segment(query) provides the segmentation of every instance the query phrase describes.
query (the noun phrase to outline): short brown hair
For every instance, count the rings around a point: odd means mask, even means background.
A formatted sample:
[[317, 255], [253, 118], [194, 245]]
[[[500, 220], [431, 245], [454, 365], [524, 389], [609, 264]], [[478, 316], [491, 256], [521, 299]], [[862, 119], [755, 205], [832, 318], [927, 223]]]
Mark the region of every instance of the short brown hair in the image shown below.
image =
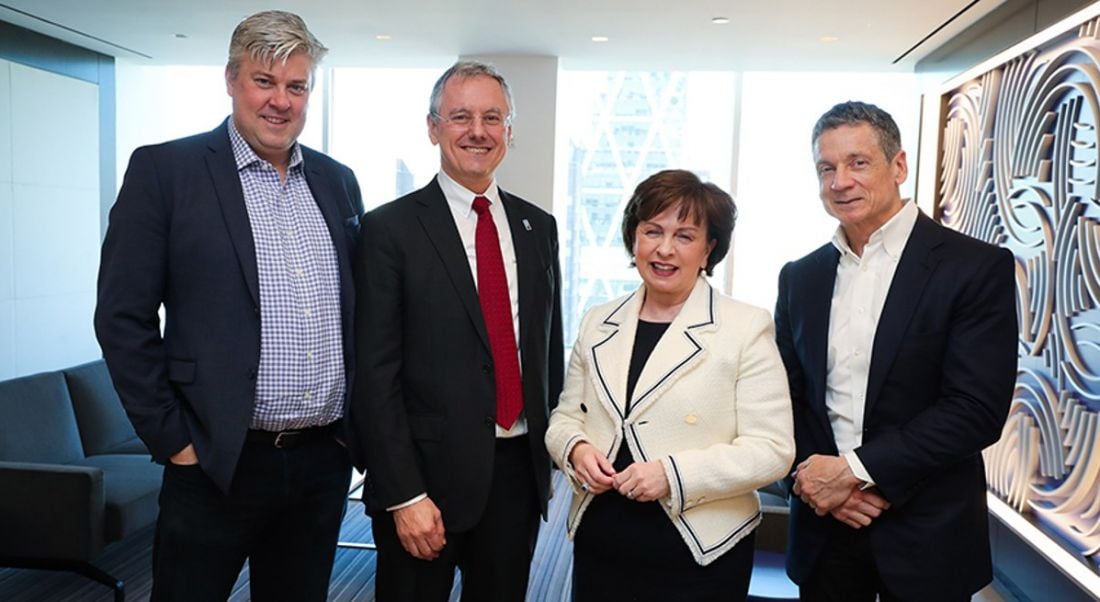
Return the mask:
[[622, 234], [627, 253], [632, 257], [637, 227], [640, 222], [655, 217], [670, 207], [679, 205], [679, 219], [684, 220], [691, 217], [695, 223], [705, 222], [708, 242], [713, 240], [715, 244], [707, 259], [706, 273], [711, 276], [714, 266], [721, 262], [729, 250], [733, 230], [737, 216], [736, 206], [731, 196], [713, 183], [703, 182], [693, 173], [686, 170], [673, 169], [656, 172], [638, 185], [624, 210], [622, 225]]

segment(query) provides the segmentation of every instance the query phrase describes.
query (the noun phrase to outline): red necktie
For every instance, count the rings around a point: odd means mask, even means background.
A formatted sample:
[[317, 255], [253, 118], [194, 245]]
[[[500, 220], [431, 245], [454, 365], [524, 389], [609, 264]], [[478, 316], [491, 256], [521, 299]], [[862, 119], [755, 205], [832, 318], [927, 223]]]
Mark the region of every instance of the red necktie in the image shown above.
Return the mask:
[[497, 230], [489, 209], [489, 200], [481, 195], [473, 200], [473, 208], [478, 215], [475, 239], [477, 266], [478, 295], [493, 357], [497, 408], [497, 423], [505, 429], [511, 429], [523, 408], [522, 390], [509, 291]]

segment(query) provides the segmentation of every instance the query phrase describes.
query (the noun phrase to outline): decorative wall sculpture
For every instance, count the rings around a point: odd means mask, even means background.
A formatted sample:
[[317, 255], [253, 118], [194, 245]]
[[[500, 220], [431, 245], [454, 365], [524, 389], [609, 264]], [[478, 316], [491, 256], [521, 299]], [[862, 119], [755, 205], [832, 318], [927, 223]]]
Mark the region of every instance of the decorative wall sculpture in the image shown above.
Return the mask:
[[1058, 541], [1095, 567], [1100, 564], [1100, 301], [1100, 170], [1097, 127], [1100, 123], [1100, 18], [1095, 18], [952, 89], [943, 95], [941, 152], [937, 181], [937, 215], [946, 225], [980, 239], [1009, 248], [1016, 254], [1019, 367], [1012, 407], [1000, 441], [985, 452], [989, 489], [1019, 512], [1035, 520]]

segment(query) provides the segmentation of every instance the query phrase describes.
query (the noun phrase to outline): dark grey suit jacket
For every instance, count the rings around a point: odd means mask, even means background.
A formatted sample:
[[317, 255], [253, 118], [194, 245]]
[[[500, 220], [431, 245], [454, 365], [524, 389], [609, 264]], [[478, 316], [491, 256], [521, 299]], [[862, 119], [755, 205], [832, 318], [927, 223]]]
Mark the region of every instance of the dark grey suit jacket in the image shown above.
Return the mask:
[[[230, 487], [253, 410], [260, 350], [259, 284], [253, 237], [227, 129], [228, 120], [211, 132], [139, 149], [133, 153], [120, 193], [112, 211], [101, 257], [95, 327], [112, 379], [136, 430], [159, 463], [165, 461], [192, 442], [203, 469], [224, 491]], [[305, 177], [330, 231], [339, 266], [345, 364], [350, 386], [354, 368], [352, 334], [354, 295], [350, 265], [363, 207], [358, 184], [350, 168], [302, 146]], [[163, 302], [167, 316], [162, 338], [157, 313]]]
[[[495, 382], [488, 338], [467, 256], [443, 192], [435, 179], [427, 186], [368, 213], [363, 219], [361, 243], [356, 264], [358, 375], [349, 413], [355, 432], [352, 451], [358, 465], [368, 470], [368, 509], [376, 514], [426, 491], [440, 509], [448, 531], [471, 529], [481, 517], [489, 496], [495, 453]], [[516, 255], [519, 303], [519, 345], [525, 412], [538, 494], [544, 514], [549, 490], [550, 461], [543, 442], [549, 412], [562, 389], [563, 361], [560, 304], [560, 278], [556, 224], [552, 216], [535, 206], [502, 190], [500, 199], [507, 214]]]

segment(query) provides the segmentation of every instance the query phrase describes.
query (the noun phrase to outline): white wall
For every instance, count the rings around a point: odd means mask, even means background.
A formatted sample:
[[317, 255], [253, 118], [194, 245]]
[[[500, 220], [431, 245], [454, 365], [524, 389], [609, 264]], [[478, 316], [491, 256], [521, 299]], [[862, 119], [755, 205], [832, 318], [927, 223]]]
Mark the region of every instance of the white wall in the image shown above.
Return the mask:
[[[231, 100], [227, 93], [224, 75], [224, 66], [152, 66], [138, 65], [122, 59], [116, 59], [116, 155], [117, 185], [121, 187], [130, 156], [136, 148], [212, 130], [231, 113]], [[311, 100], [305, 129], [300, 139], [303, 144], [321, 150], [323, 122], [321, 118], [323, 91], [319, 81], [311, 94]]]
[[92, 327], [100, 237], [99, 216], [99, 142], [98, 89], [97, 85], [14, 63], [0, 60], [0, 165], [0, 379], [61, 368], [101, 356]]
[[558, 57], [515, 55], [461, 56], [461, 60], [475, 60], [493, 65], [504, 75], [511, 89], [516, 107], [516, 118], [513, 124], [514, 144], [495, 174], [501, 187], [526, 199], [552, 213], [554, 183], [555, 118], [557, 99]]

